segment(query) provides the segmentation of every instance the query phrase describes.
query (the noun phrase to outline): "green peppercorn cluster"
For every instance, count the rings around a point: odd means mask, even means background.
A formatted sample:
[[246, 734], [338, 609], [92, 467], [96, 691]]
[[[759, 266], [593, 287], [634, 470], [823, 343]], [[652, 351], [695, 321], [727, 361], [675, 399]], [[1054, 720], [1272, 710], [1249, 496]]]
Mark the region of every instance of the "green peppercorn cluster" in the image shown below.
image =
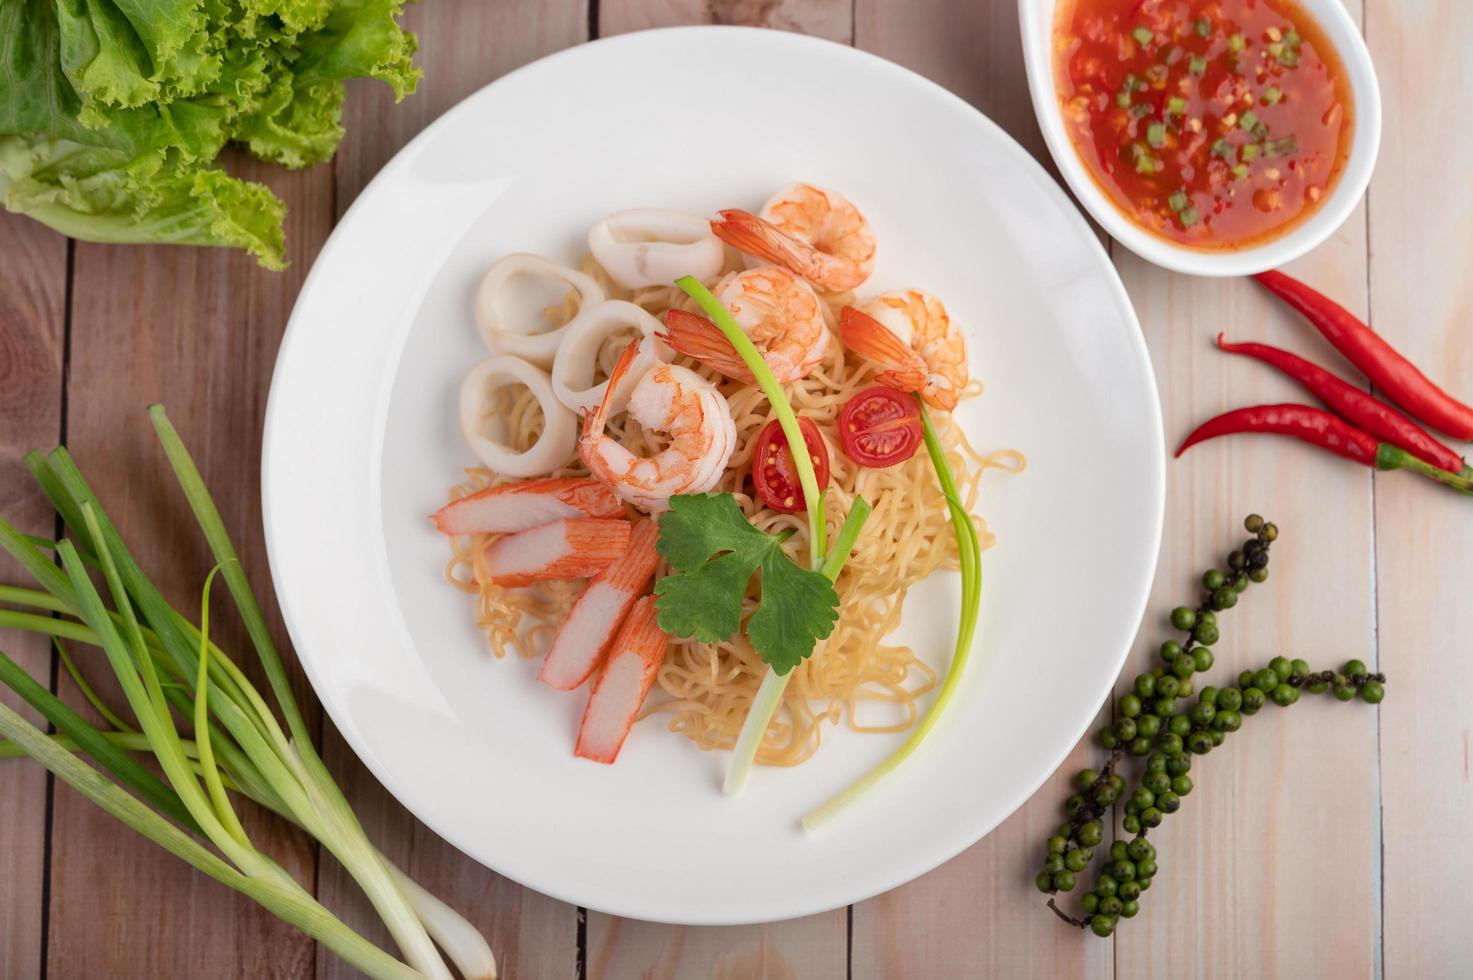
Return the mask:
[[[1232, 608], [1250, 584], [1267, 582], [1269, 551], [1279, 529], [1255, 513], [1243, 522], [1251, 537], [1228, 556], [1226, 573], [1215, 568], [1203, 574], [1203, 599], [1195, 609], [1184, 605], [1173, 610], [1169, 621], [1185, 636], [1161, 644], [1161, 664], [1136, 677], [1132, 689], [1118, 699], [1115, 722], [1098, 732], [1098, 742], [1111, 753], [1101, 770], [1085, 769], [1076, 776], [1075, 791], [1064, 804], [1067, 819], [1047, 841], [1047, 855], [1035, 884], [1047, 894], [1073, 890], [1105, 836], [1105, 816], [1117, 803], [1123, 807], [1122, 828], [1132, 839], [1110, 844], [1109, 859], [1082, 900], [1083, 919], [1069, 916], [1051, 898], [1048, 905], [1063, 919], [1103, 937], [1111, 935], [1119, 920], [1137, 915], [1141, 893], [1148, 889], [1157, 870], [1155, 849], [1146, 836], [1180, 808], [1182, 799], [1192, 791], [1192, 756], [1208, 754], [1268, 702], [1284, 707], [1297, 702], [1302, 690], [1314, 694], [1330, 691], [1340, 701], [1359, 697], [1372, 705], [1384, 698], [1384, 675], [1371, 673], [1359, 659], [1347, 662], [1340, 672], [1312, 672], [1304, 660], [1275, 657], [1262, 670], [1243, 670], [1234, 686], [1194, 688], [1193, 676], [1213, 667], [1212, 645], [1219, 640], [1216, 613]], [[1127, 756], [1145, 759], [1140, 783], [1127, 795], [1127, 780], [1117, 769]], [[1188, 706], [1183, 701], [1196, 693], [1196, 700]]]

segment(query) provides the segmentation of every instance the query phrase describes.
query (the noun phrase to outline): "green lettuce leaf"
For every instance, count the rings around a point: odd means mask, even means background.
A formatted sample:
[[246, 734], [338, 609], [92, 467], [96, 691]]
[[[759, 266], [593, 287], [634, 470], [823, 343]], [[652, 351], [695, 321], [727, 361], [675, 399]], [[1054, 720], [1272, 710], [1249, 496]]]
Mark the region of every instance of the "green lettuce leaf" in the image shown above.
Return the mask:
[[296, 168], [327, 160], [341, 142], [344, 82], [355, 77], [380, 77], [401, 98], [413, 90], [421, 72], [411, 63], [417, 41], [398, 26], [403, 0], [0, 0], [0, 145], [0, 202], [77, 238], [111, 242], [166, 242], [246, 248], [271, 269], [283, 266], [283, 205], [266, 187], [233, 178], [211, 165], [228, 142], [241, 143], [258, 157]]
[[268, 269], [281, 269], [285, 266], [284, 205], [265, 185], [239, 180], [219, 170], [171, 161], [161, 154], [124, 160], [117, 151], [61, 141], [0, 137], [0, 189], [6, 209], [28, 215], [71, 237], [98, 242], [175, 244], [243, 248]]
[[403, 31], [397, 24], [404, 7], [403, 0], [336, 0], [322, 29], [302, 36], [299, 43], [300, 59], [292, 66], [301, 86], [324, 82], [339, 82], [358, 77], [374, 77], [390, 85], [399, 101], [413, 92], [422, 73], [411, 62], [418, 45], [415, 35]]

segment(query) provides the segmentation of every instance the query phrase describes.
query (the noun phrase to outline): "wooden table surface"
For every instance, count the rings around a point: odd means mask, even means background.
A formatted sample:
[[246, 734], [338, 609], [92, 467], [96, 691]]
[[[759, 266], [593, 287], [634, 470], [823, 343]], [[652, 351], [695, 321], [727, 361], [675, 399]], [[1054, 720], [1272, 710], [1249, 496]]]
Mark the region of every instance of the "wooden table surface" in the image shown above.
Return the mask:
[[[328, 759], [369, 830], [389, 856], [484, 927], [509, 977], [934, 978], [998, 976], [1440, 977], [1473, 974], [1473, 788], [1469, 784], [1473, 681], [1473, 513], [1468, 502], [1402, 474], [1375, 475], [1286, 442], [1246, 439], [1214, 444], [1170, 465], [1165, 535], [1150, 616], [1131, 656], [1134, 669], [1149, 664], [1165, 610], [1194, 593], [1196, 575], [1237, 539], [1241, 515], [1260, 510], [1283, 528], [1271, 580], [1225, 618], [1216, 671], [1225, 676], [1280, 653], [1334, 666], [1354, 655], [1390, 675], [1381, 709], [1317, 699], [1280, 715], [1271, 708], [1193, 772], [1198, 789], [1155, 836], [1163, 869], [1137, 917], [1106, 942], [1061, 925], [1032, 886], [1044, 837], [1058, 821], [1068, 775], [1101, 754], [1086, 743], [1033, 799], [984, 840], [934, 872], [869, 902], [802, 920], [737, 928], [679, 928], [618, 919], [561, 904], [500, 878], [444, 844], [392, 801], [352, 756], [296, 675]], [[19, 463], [24, 449], [68, 443], [148, 567], [180, 602], [193, 595], [208, 564], [141, 410], [163, 400], [197, 456], [260, 592], [268, 585], [260, 527], [258, 460], [267, 386], [280, 337], [300, 283], [337, 218], [398, 146], [467, 93], [525, 62], [600, 35], [687, 22], [745, 23], [806, 32], [852, 44], [915, 68], [969, 100], [1046, 159], [1026, 92], [1014, 0], [435, 0], [409, 10], [427, 72], [418, 94], [396, 108], [377, 84], [352, 89], [345, 142], [332, 164], [297, 173], [243, 163], [289, 202], [290, 270], [264, 273], [243, 255], [204, 250], [78, 244], [0, 211], [0, 513], [30, 531], [52, 533], [54, 524]], [[342, 977], [352, 972], [280, 922], [133, 835], [28, 761], [0, 762], [0, 978]], [[1380, 163], [1367, 200], [1335, 237], [1293, 268], [1358, 313], [1454, 391], [1473, 393], [1473, 138], [1473, 5], [1461, 0], [1351, 0], [1379, 69], [1387, 116]], [[1209, 339], [1222, 327], [1344, 367], [1317, 336], [1246, 281], [1204, 281], [1163, 272], [1116, 246], [1111, 253], [1143, 322], [1172, 440], [1194, 421], [1236, 405], [1302, 396], [1266, 369], [1213, 352]], [[382, 942], [387, 939], [340, 868], [279, 822], [255, 815], [249, 832], [329, 906]], [[0, 634], [5, 649], [76, 704], [78, 694], [41, 643]]]

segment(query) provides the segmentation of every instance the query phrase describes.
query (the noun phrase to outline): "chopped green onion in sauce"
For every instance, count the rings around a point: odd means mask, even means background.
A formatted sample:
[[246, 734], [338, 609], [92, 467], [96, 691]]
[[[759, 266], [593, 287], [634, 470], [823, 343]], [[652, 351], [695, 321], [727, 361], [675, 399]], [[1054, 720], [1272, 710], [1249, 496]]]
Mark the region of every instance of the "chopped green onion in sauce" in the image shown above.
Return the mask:
[[1148, 230], [1164, 238], [1202, 248], [1235, 249], [1281, 234], [1323, 204], [1345, 165], [1353, 123], [1348, 80], [1332, 45], [1296, 0], [1074, 0], [1054, 26], [1058, 88], [1070, 137], [1095, 180], [1125, 213]]

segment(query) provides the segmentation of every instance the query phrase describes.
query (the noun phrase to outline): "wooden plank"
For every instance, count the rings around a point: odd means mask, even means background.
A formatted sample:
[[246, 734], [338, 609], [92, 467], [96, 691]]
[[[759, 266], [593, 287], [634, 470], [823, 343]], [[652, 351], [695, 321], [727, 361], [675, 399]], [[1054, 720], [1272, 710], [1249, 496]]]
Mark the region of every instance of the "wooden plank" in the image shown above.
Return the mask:
[[1113, 976], [1110, 947], [1065, 926], [1046, 908], [1046, 900], [1031, 884], [1040, 864], [1044, 841], [1063, 818], [1062, 808], [1072, 774], [1087, 765], [1098, 766], [1099, 751], [1087, 743], [1080, 745], [1028, 803], [976, 845], [925, 876], [852, 908], [852, 977], [856, 980], [908, 977], [1042, 976], [1088, 978]]
[[[538, 58], [587, 40], [588, 0], [438, 0], [434, 3], [409, 6], [403, 23], [420, 38], [416, 61], [426, 72], [415, 94], [396, 105], [390, 90], [373, 79], [351, 82], [343, 119], [347, 138], [334, 160], [338, 214], [342, 214], [365, 185], [404, 144], [453, 105], [501, 75]], [[507, 133], [506, 139], [520, 138], [518, 134]]]
[[[1473, 853], [1464, 836], [1473, 821], [1473, 719], [1463, 699], [1473, 687], [1473, 664], [1465, 654], [1473, 613], [1467, 598], [1473, 588], [1473, 532], [1467, 501], [1396, 473], [1375, 477], [1380, 668], [1388, 673], [1388, 697], [1381, 707], [1385, 921], [1384, 973], [1388, 978], [1465, 975], [1473, 961], [1473, 931], [1467, 927], [1467, 882], [1473, 878]], [[1473, 397], [1473, 287], [1468, 276], [1473, 244], [1473, 201], [1465, 178], [1473, 161], [1473, 139], [1446, 136], [1446, 121], [1473, 112], [1473, 63], [1467, 58], [1473, 38], [1473, 7], [1420, 0], [1367, 0], [1367, 34], [1379, 72], [1387, 112], [1380, 160], [1371, 191], [1371, 324], [1433, 378], [1465, 399]]]
[[[843, 977], [846, 965], [847, 915], [843, 909], [802, 919], [759, 926], [727, 927], [675, 927], [620, 918], [589, 912], [586, 936], [588, 975], [592, 980], [614, 980], [629, 977], [669, 978], [695, 976], [730, 978]], [[852, 37], [851, 5], [845, 0], [605, 0], [600, 5], [599, 31], [606, 35], [647, 28], [693, 24], [731, 24], [796, 31], [847, 43]]]
[[[1116, 965], [1122, 976], [1248, 975], [1364, 977], [1376, 973], [1379, 957], [1377, 713], [1364, 705], [1307, 697], [1289, 713], [1271, 707], [1246, 722], [1224, 753], [1201, 758], [1192, 773], [1197, 787], [1180, 812], [1153, 835], [1162, 872], [1142, 902], [1142, 914], [1117, 932]], [[1243, 537], [1240, 521], [1250, 510], [1262, 513], [1281, 527], [1269, 583], [1250, 589], [1237, 609], [1225, 614], [1210, 683], [1227, 684], [1244, 668], [1262, 666], [1273, 655], [1307, 658], [1315, 669], [1334, 669], [1353, 656], [1369, 661], [1374, 652], [1370, 474], [1306, 446], [1269, 438], [1241, 437], [1199, 447], [1180, 460], [1169, 460], [1166, 531], [1143, 643], [1125, 677], [1149, 666], [1156, 645], [1170, 633], [1162, 618], [1171, 607], [1198, 596], [1200, 573]], [[1179, 441], [1199, 422], [1229, 408], [1275, 402], [1312, 402], [1308, 395], [1264, 366], [1217, 352], [1211, 340], [1222, 329], [1234, 338], [1269, 342], [1336, 368], [1343, 366], [1316, 333], [1249, 281], [1189, 279], [1152, 267], [1116, 244], [1114, 257], [1143, 323], [1161, 389], [1168, 443]], [[1366, 306], [1366, 213], [1362, 206], [1333, 238], [1289, 269], [1363, 314]], [[1213, 922], [1232, 922], [1232, 928], [1203, 928]]]
[[1047, 154], [1028, 93], [1018, 23], [1017, 4], [1008, 0], [909, 0], [903, 4], [884, 0], [855, 0], [855, 45], [899, 63], [923, 75], [972, 103], [1037, 157], [1047, 162]]
[[[263, 272], [244, 254], [217, 250], [78, 244], [75, 259], [68, 440], [73, 453], [145, 569], [171, 600], [192, 609], [212, 561], [143, 414], [146, 404], [162, 400], [199, 463], [279, 641], [286, 641], [270, 589], [260, 521], [259, 457], [266, 393], [277, 345], [294, 297], [331, 222], [331, 170], [324, 167], [294, 174], [246, 161], [237, 161], [245, 175], [268, 182], [288, 202], [290, 269], [284, 273]], [[48, 972], [53, 976], [183, 977], [312, 976], [314, 946], [304, 935], [138, 837], [78, 795], [60, 786], [56, 789]], [[306, 837], [277, 820], [251, 810], [245, 824], [255, 843], [311, 888], [317, 853]], [[211, 631], [236, 656], [263, 691], [266, 686], [235, 617], [221, 614]], [[299, 673], [294, 677], [304, 709], [315, 716], [316, 704]], [[106, 673], [88, 649], [93, 678]]]
[[[853, 977], [1042, 975], [1098, 977], [1111, 974], [1110, 953], [1105, 945], [1083, 941], [1050, 913], [1032, 884], [1044, 840], [1063, 817], [1061, 808], [1070, 775], [1098, 753], [1082, 745], [1029, 802], [979, 843], [932, 873], [853, 908]], [[958, 5], [947, 0], [925, 0], [899, 5], [879, 0], [859, 0], [856, 6], [856, 45], [916, 70], [971, 102], [1038, 156], [1047, 157], [1027, 93], [1015, 4], [997, 0]]]
[[709, 24], [763, 27], [802, 33], [845, 43], [852, 42], [852, 0], [604, 0], [599, 6], [599, 31], [604, 36], [643, 29], [698, 24]]
[[[52, 512], [21, 462], [21, 454], [34, 447], [49, 447], [60, 438], [67, 258], [66, 240], [25, 218], [0, 214], [0, 268], [5, 269], [6, 287], [0, 291], [0, 516], [25, 532], [49, 535], [55, 530]], [[41, 974], [43, 911], [43, 878], [45, 871], [47, 774], [30, 760], [0, 761], [0, 980], [31, 978]], [[0, 630], [0, 648], [44, 683], [49, 682], [51, 654], [42, 638]], [[20, 582], [25, 577], [8, 557], [0, 554], [0, 582]], [[0, 701], [19, 708], [20, 700], [5, 691]], [[39, 724], [41, 719], [26, 708], [26, 717]]]
[[709, 977], [715, 980], [783, 980], [845, 978], [846, 944], [844, 912], [838, 912], [762, 925], [739, 927], [675, 927], [595, 914], [589, 914], [587, 963], [589, 980], [677, 980], [684, 977]]
[[[418, 92], [397, 107], [381, 84], [354, 83], [345, 113], [347, 141], [336, 159], [338, 212], [343, 211], [377, 170], [408, 140], [460, 99], [512, 69], [587, 38], [587, 9], [583, 0], [480, 2], [474, 0], [444, 0], [409, 8], [405, 23], [420, 36], [419, 61], [427, 70]], [[477, 864], [417, 822], [372, 778], [329, 723], [323, 737], [325, 756], [366, 827], [388, 856], [436, 894], [471, 918], [488, 936], [506, 977], [570, 977], [577, 971], [577, 909], [520, 887]], [[319, 875], [319, 896], [355, 928], [386, 943], [387, 937], [368, 904], [340, 866], [328, 858]], [[352, 972], [326, 954], [319, 955], [319, 976], [348, 977]]]
[[[1120, 976], [1254, 975], [1355, 977], [1372, 975], [1378, 954], [1376, 713], [1363, 705], [1308, 697], [1287, 713], [1270, 706], [1244, 724], [1223, 751], [1198, 760], [1191, 774], [1197, 786], [1180, 811], [1152, 836], [1162, 871], [1142, 901], [1142, 914], [1117, 932], [1116, 961]], [[1208, 682], [1221, 685], [1278, 654], [1304, 657], [1317, 669], [1337, 668], [1347, 658], [1372, 656], [1370, 476], [1343, 461], [1279, 439], [1240, 437], [1201, 447], [1169, 463], [1166, 531], [1149, 615], [1126, 679], [1151, 665], [1157, 645], [1171, 633], [1162, 619], [1170, 608], [1199, 596], [1199, 576], [1244, 536], [1240, 521], [1247, 512], [1258, 511], [1280, 526], [1269, 583], [1251, 588], [1237, 608], [1221, 616], [1222, 637]], [[1214, 351], [1210, 339], [1224, 327], [1233, 337], [1268, 341], [1323, 363], [1335, 363], [1316, 337], [1249, 282], [1183, 279], [1149, 266], [1117, 246], [1117, 262], [1143, 321], [1161, 388], [1169, 443], [1179, 440], [1197, 423], [1230, 407], [1308, 399], [1300, 390], [1257, 363]], [[1359, 211], [1337, 237], [1291, 270], [1363, 309], [1364, 213]], [[1232, 928], [1202, 928], [1231, 921]]]

